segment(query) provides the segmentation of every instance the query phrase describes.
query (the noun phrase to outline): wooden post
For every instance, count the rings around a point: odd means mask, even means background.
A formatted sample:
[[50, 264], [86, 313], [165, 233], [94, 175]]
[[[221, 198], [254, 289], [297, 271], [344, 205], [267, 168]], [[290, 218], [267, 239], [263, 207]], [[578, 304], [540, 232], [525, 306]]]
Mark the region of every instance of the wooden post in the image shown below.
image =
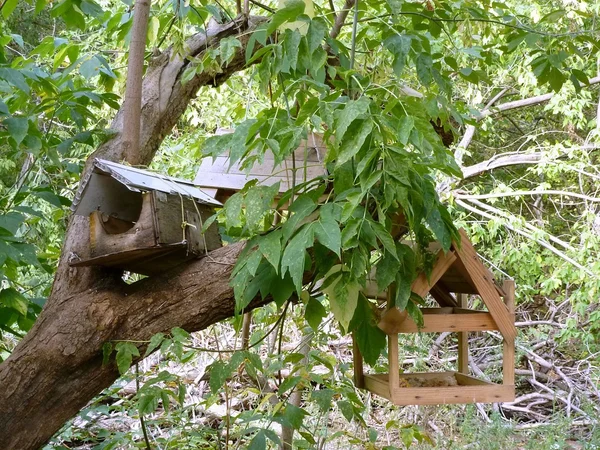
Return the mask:
[[[515, 342], [504, 339], [503, 344], [503, 385], [515, 385]], [[515, 317], [514, 315], [515, 311], [515, 285], [514, 280], [505, 280], [503, 283], [503, 289], [506, 294], [504, 300], [514, 323]]]
[[354, 383], [357, 388], [365, 388], [364, 375], [363, 358], [356, 340], [354, 333], [352, 333], [353, 351], [354, 373]]
[[389, 391], [390, 397], [394, 402], [396, 397], [395, 393], [399, 390], [400, 385], [399, 376], [399, 359], [398, 338], [398, 334], [389, 334], [388, 337], [388, 347], [389, 369]]
[[124, 158], [132, 165], [140, 164], [139, 158], [145, 153], [139, 151], [140, 141], [141, 119], [142, 81], [143, 76], [144, 56], [146, 44], [148, 21], [150, 9], [150, 0], [136, 0], [131, 34], [125, 97], [123, 108], [123, 129], [122, 141]]
[[[468, 338], [468, 331], [458, 332], [458, 372], [468, 375], [469, 373], [469, 361]], [[457, 298], [458, 302], [460, 308], [467, 308], [467, 294], [457, 294]]]

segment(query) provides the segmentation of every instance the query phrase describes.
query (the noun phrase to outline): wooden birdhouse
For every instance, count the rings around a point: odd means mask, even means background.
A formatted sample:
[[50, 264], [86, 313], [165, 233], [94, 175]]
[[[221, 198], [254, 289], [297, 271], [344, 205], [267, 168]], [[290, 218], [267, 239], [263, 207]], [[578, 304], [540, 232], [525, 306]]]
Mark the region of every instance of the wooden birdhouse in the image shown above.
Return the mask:
[[90, 258], [71, 261], [71, 266], [87, 266], [94, 265], [112, 267], [146, 275], [160, 273], [188, 259], [195, 258], [222, 245], [216, 226], [210, 226], [205, 233], [201, 233], [202, 225], [213, 213], [213, 208], [221, 204], [190, 182], [170, 177], [96, 158], [93, 164], [93, 169], [83, 183], [73, 204], [74, 214], [90, 217]]
[[321, 135], [312, 132], [306, 140], [302, 140], [299, 146], [292, 154], [276, 167], [272, 152], [266, 152], [261, 163], [257, 162], [248, 170], [243, 170], [238, 161], [230, 166], [230, 160], [228, 151], [217, 158], [204, 158], [194, 181], [206, 193], [221, 201], [225, 200], [234, 193], [242, 189], [248, 181], [257, 180], [259, 184], [270, 186], [280, 181], [279, 193], [283, 193], [290, 189], [293, 183], [297, 185], [327, 174], [324, 162], [326, 153], [326, 148]]
[[[388, 304], [378, 325], [388, 336], [389, 374], [366, 374], [363, 370], [363, 360], [356, 343], [354, 347], [355, 385], [388, 399], [397, 405], [466, 403], [511, 401], [515, 398], [514, 375], [514, 341], [516, 334], [514, 323], [514, 282], [506, 281], [501, 288], [495, 283], [493, 275], [482, 263], [464, 230], [460, 230], [461, 242], [453, 244], [449, 252], [439, 251], [429, 278], [422, 272], [412, 284], [412, 291], [422, 297], [429, 293], [439, 303], [440, 308], [422, 308], [424, 326], [420, 329], [405, 311], [401, 312], [389, 302], [393, 297], [391, 289], [387, 292]], [[398, 334], [419, 332], [458, 332], [458, 370], [439, 373], [400, 373], [398, 342]], [[478, 379], [469, 375], [468, 355], [468, 332], [499, 330], [503, 338], [503, 384], [495, 384]], [[466, 309], [466, 294], [478, 295], [487, 309], [483, 311]], [[364, 293], [373, 298], [377, 291], [375, 287]]]

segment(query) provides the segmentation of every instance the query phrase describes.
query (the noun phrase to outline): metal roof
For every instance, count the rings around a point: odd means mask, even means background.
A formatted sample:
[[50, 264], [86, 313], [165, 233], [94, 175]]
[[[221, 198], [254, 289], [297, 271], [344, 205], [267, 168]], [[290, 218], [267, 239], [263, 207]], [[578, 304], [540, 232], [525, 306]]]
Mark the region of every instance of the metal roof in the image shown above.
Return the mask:
[[[192, 198], [201, 203], [219, 206], [221, 204], [190, 181], [176, 178], [101, 159], [94, 159], [93, 169], [85, 179], [73, 202], [72, 209], [75, 214], [86, 215], [90, 213], [89, 209], [96, 210], [96, 205], [86, 205], [91, 202], [85, 197], [96, 198], [98, 193], [89, 191], [97, 190], [98, 183], [93, 182], [94, 177], [109, 176], [123, 185], [130, 191], [135, 192], [159, 191], [169, 194], [179, 194], [185, 197]], [[91, 203], [96, 203], [93, 199]]]

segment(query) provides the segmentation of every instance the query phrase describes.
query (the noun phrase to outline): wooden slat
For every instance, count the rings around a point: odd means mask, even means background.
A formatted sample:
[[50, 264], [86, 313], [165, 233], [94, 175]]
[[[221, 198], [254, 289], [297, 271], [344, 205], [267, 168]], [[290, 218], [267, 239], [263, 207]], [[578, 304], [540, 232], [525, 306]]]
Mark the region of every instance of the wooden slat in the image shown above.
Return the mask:
[[[515, 385], [515, 342], [504, 339], [503, 344], [503, 384], [508, 385]], [[515, 284], [513, 280], [505, 280], [503, 284], [503, 289], [505, 293], [505, 297], [504, 298], [505, 302], [514, 323], [515, 300], [514, 296], [515, 292]]]
[[388, 381], [369, 374], [365, 374], [364, 377], [365, 387], [368, 391], [385, 398], [391, 401], [391, 396]]
[[354, 383], [357, 388], [364, 388], [365, 386], [364, 370], [363, 363], [363, 358], [354, 334], [352, 332], [353, 353], [354, 377]]
[[[390, 400], [397, 405], [424, 405], [470, 403], [489, 403], [513, 401], [515, 397], [515, 390], [513, 385], [499, 385], [491, 383], [466, 375], [454, 372], [440, 372], [436, 373], [424, 373], [400, 374], [398, 384], [394, 385], [389, 383], [389, 374], [365, 374], [365, 384], [367, 390]], [[448, 377], [453, 375], [459, 385], [453, 386], [417, 387], [401, 387], [400, 383], [404, 386], [408, 383], [410, 385], [411, 379], [436, 379]]]
[[444, 285], [441, 285], [440, 280], [431, 288], [430, 292], [431, 296], [437, 301], [439, 305], [443, 307], [446, 306], [458, 306], [457, 300], [446, 290]]
[[461, 237], [461, 247], [455, 246], [458, 257], [457, 264], [462, 264], [473, 285], [477, 288], [479, 294], [489, 310], [504, 338], [510, 341], [514, 341], [516, 334], [516, 330], [514, 326], [514, 322], [506, 306], [503, 302], [498, 293], [488, 271], [481, 262], [475, 250], [469, 240], [464, 230], [459, 230]]
[[439, 280], [442, 276], [454, 262], [458, 258], [454, 251], [450, 251], [446, 253], [442, 252], [438, 253], [438, 256], [428, 280], [426, 273], [420, 273], [411, 286], [411, 291], [423, 298], [429, 291]]
[[410, 317], [398, 324], [393, 323], [384, 325], [385, 329], [381, 326], [382, 321], [378, 325], [386, 334], [397, 333], [437, 332], [485, 331], [494, 330], [498, 330], [498, 326], [489, 312], [479, 311], [455, 314], [423, 314], [424, 325], [420, 330], [414, 321]]
[[[468, 361], [469, 357], [468, 340], [468, 331], [462, 331], [458, 333], [458, 372], [468, 375], [469, 371], [469, 365]], [[467, 294], [457, 294], [458, 301], [461, 309], [467, 307]]]
[[392, 334], [388, 336], [388, 349], [389, 371], [389, 384], [388, 391], [390, 396], [393, 396], [393, 386], [399, 386], [399, 359], [398, 338], [398, 334]]

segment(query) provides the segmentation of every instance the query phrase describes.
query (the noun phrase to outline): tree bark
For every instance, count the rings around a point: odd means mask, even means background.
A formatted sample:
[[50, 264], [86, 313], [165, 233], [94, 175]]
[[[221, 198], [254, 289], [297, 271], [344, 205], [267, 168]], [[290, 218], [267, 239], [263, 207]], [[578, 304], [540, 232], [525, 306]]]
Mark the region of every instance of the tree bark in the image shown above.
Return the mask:
[[[120, 281], [120, 272], [95, 267], [73, 268], [69, 266], [69, 259], [89, 256], [89, 227], [87, 217], [73, 216], [70, 221], [51, 294], [37, 322], [7, 360], [0, 365], [0, 449], [37, 449], [42, 445], [91, 399], [119, 377], [114, 362], [102, 367], [102, 345], [109, 340], [145, 341], [158, 332], [168, 332], [172, 327], [179, 326], [190, 332], [203, 329], [234, 314], [234, 296], [229, 284], [230, 273], [241, 248], [241, 244], [224, 247], [201, 259], [157, 277], [152, 277], [129, 286]], [[132, 164], [149, 164], [166, 134], [170, 131], [200, 87], [207, 85], [217, 86], [245, 67], [245, 47], [252, 32], [266, 17], [238, 18], [228, 24], [209, 26], [206, 33], [199, 33], [187, 41], [188, 56], [196, 56], [228, 36], [237, 36], [242, 45], [231, 62], [219, 73], [201, 73], [183, 86], [179, 80], [189, 61], [168, 51], [151, 60], [143, 84], [140, 152], [129, 155], [124, 152], [121, 132], [101, 146], [89, 159], [83, 178], [89, 173], [92, 159], [98, 157], [115, 161], [126, 160]], [[117, 113], [112, 126], [117, 132], [122, 130], [123, 110]], [[264, 301], [256, 300], [250, 308], [258, 306]]]

